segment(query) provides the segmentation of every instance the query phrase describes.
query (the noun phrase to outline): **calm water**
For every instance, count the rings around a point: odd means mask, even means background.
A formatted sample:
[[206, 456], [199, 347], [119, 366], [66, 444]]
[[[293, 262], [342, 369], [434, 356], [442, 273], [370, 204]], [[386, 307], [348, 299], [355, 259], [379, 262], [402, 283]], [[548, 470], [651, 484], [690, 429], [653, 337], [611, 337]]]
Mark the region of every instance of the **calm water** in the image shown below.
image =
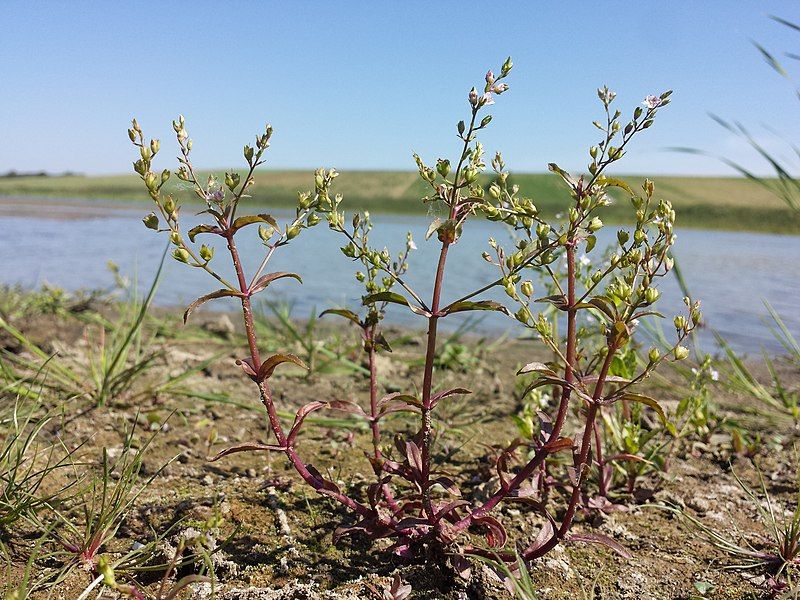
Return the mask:
[[[44, 207], [29, 200], [0, 199], [0, 282], [34, 288], [45, 282], [69, 289], [109, 287], [114, 281], [105, 264], [110, 258], [127, 274], [137, 273], [143, 284], [151, 281], [167, 239], [144, 228], [140, 220], [146, 211], [145, 206], [109, 208], [74, 200]], [[679, 229], [675, 253], [694, 296], [702, 300], [707, 323], [718, 331], [740, 351], [758, 352], [762, 345], [771, 350], [778, 349], [764, 322], [764, 298], [780, 313], [795, 336], [800, 336], [800, 237], [780, 235]], [[290, 260], [285, 251], [276, 253], [270, 270], [294, 270], [306, 281], [302, 286], [290, 279], [277, 282], [269, 291], [296, 303], [295, 314], [301, 316], [332, 306], [359, 306], [360, 288], [353, 276], [356, 267], [338, 251], [342, 241], [322, 224], [301, 237]], [[489, 235], [503, 241], [506, 235], [502, 226], [476, 220], [451, 252], [445, 282], [445, 299], [458, 297], [496, 278], [496, 271], [479, 257]], [[429, 295], [437, 254], [435, 240], [425, 244], [424, 236], [429, 220], [423, 217], [376, 216], [372, 243], [400, 250], [407, 230], [411, 230], [420, 249], [412, 254], [408, 280], [424, 297]], [[159, 305], [183, 305], [218, 286], [206, 273], [169, 260], [156, 298]], [[675, 281], [670, 278], [661, 283], [660, 310], [668, 315], [682, 309], [681, 294]], [[242, 235], [241, 249], [247, 268], [254, 269], [263, 256], [253, 228], [252, 236]], [[501, 333], [515, 326], [507, 317], [491, 314], [478, 327], [488, 333]], [[389, 314], [395, 323], [415, 323], [400, 307]], [[601, 231], [598, 247], [611, 242], [616, 230], [612, 226]], [[224, 274], [224, 248], [217, 248], [217, 268]], [[234, 300], [217, 301], [216, 308], [235, 308]], [[704, 344], [714, 345], [710, 332], [704, 333]], [[502, 300], [503, 293], [486, 296]]]

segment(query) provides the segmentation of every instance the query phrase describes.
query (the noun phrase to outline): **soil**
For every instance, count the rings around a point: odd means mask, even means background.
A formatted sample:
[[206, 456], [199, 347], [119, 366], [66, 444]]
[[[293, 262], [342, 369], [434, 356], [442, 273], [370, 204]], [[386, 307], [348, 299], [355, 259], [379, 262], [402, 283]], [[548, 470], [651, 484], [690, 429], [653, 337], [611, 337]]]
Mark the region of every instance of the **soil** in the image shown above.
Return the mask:
[[[135, 389], [101, 408], [77, 398], [65, 403], [65, 417], [52, 420], [45, 432], [79, 448], [80, 457], [96, 464], [104, 447], [112, 458], [121, 452], [125, 432], [136, 423], [138, 443], [155, 434], [144, 456], [143, 478], [163, 469], [137, 499], [113, 539], [100, 551], [116, 557], [171, 527], [170, 544], [188, 531], [201, 529], [222, 547], [215, 555], [215, 584], [197, 583], [186, 589], [184, 597], [259, 600], [334, 598], [382, 598], [396, 574], [413, 589], [411, 598], [452, 600], [510, 598], [496, 574], [484, 564], [473, 560], [469, 580], [459, 577], [446, 559], [410, 563], [382, 551], [389, 544], [351, 537], [334, 544], [331, 535], [341, 523], [352, 523], [351, 516], [304, 485], [281, 454], [242, 452], [211, 463], [208, 458], [230, 444], [271, 440], [254, 387], [234, 361], [246, 347], [240, 332], [231, 331], [224, 315], [200, 312], [189, 327], [180, 328], [177, 310], [156, 313], [165, 337], [154, 337], [151, 344], [162, 353], [146, 377], [153, 382], [218, 355], [217, 360], [185, 382], [184, 387], [203, 394], [224, 393], [232, 404], [170, 395], [140, 396]], [[733, 471], [752, 487], [759, 484], [752, 460], [733, 454], [726, 436], [715, 436], [710, 442], [680, 445], [667, 471], [640, 482], [641, 489], [653, 491], [642, 500], [620, 496], [620, 509], [607, 513], [587, 509], [579, 513], [575, 532], [602, 533], [623, 545], [632, 556], [626, 559], [604, 546], [581, 543], [564, 544], [532, 565], [531, 575], [542, 598], [768, 598], [767, 573], [724, 568], [735, 562], [705, 540], [691, 523], [663, 505], [684, 509], [707, 526], [729, 532], [738, 529], [756, 547], [765, 531], [757, 517], [757, 508], [738, 485]], [[496, 485], [495, 479], [483, 484], [497, 446], [509, 443], [518, 433], [510, 417], [520, 410], [514, 375], [521, 363], [541, 359], [538, 342], [518, 340], [494, 341], [470, 338], [464, 343], [476, 360], [464, 370], [439, 370], [437, 386], [470, 388], [474, 393], [441, 408], [438, 460], [448, 451], [448, 470], [458, 478], [465, 499], [475, 502]], [[323, 420], [305, 427], [298, 448], [302, 456], [357, 496], [371, 480], [371, 469], [363, 454], [370, 446], [370, 434], [363, 425], [344, 428]], [[368, 398], [368, 378], [337, 363], [326, 372], [306, 376], [294, 368], [279, 369], [272, 381], [281, 410], [289, 414], [310, 400], [357, 400]], [[791, 508], [796, 500], [796, 465], [792, 449], [799, 436], [791, 423], [768, 424], [762, 419], [750, 419], [751, 431], [760, 431], [763, 440], [756, 457], [775, 505]], [[86, 324], [75, 318], [37, 314], [20, 317], [14, 325], [46, 349], [78, 364], [87, 360]], [[383, 392], [413, 390], [421, 379], [421, 333], [393, 330], [386, 337], [397, 342], [380, 363]], [[519, 504], [505, 504], [498, 512], [512, 540], [530, 544], [544, 524], [541, 516]], [[76, 568], [63, 583], [34, 597], [74, 599], [90, 584], [93, 575]], [[674, 373], [647, 383], [648, 392], [672, 411], [682, 391]], [[1, 534], [16, 552], [13, 573], [20, 574], [35, 532], [22, 527]], [[741, 418], [744, 399], [717, 386], [714, 400]], [[355, 336], [339, 338], [342, 355], [361, 363]], [[10, 336], [0, 333], [0, 345], [11, 352], [25, 352]], [[400, 418], [387, 425], [392, 432], [410, 432], [411, 422]], [[158, 585], [158, 574], [136, 577], [152, 594]], [[785, 368], [795, 387], [800, 374]], [[322, 337], [344, 328], [329, 325]]]

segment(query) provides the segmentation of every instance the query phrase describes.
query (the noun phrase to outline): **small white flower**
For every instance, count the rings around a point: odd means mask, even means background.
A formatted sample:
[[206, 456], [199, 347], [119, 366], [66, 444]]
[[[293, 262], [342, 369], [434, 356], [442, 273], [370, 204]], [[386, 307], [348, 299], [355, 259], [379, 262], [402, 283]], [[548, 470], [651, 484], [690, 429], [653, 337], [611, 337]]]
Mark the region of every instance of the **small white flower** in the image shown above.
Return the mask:
[[709, 374], [713, 382], [714, 381], [719, 381], [720, 376], [718, 371], [714, 369], [710, 369]]
[[409, 240], [407, 245], [410, 250], [417, 250], [418, 248], [414, 241], [413, 240]]
[[585, 267], [591, 264], [591, 259], [586, 255], [584, 254], [579, 257], [579, 261], [580, 265]]
[[642, 105], [650, 109], [654, 109], [658, 107], [662, 102], [661, 98], [657, 96], [653, 95], [648, 95], [643, 102]]
[[486, 105], [490, 105], [494, 104], [494, 100], [492, 95], [489, 91], [483, 95], [483, 96], [481, 100], [481, 104]]

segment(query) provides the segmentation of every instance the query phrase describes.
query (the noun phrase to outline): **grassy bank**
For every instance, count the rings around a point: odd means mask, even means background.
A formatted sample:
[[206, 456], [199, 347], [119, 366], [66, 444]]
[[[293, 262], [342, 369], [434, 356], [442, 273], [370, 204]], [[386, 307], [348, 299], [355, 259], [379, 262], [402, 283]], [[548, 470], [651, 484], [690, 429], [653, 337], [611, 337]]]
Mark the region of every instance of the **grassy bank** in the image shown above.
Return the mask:
[[[659, 196], [672, 201], [678, 213], [680, 225], [698, 228], [744, 230], [790, 233], [800, 231], [800, 219], [777, 198], [760, 186], [741, 178], [681, 177], [662, 176], [654, 178]], [[335, 188], [343, 195], [349, 210], [366, 209], [375, 212], [418, 214], [428, 211], [419, 199], [427, 193], [426, 187], [415, 172], [393, 171], [343, 171]], [[20, 177], [0, 179], [0, 195], [149, 201], [138, 178], [134, 175], [111, 176]], [[290, 207], [294, 205], [297, 191], [312, 187], [312, 175], [310, 171], [261, 171], [256, 176], [256, 184], [252, 190], [254, 201], [263, 206]], [[531, 197], [544, 214], [551, 216], [564, 209], [566, 196], [559, 179], [550, 174], [519, 174], [512, 177], [521, 189], [522, 195]], [[607, 213], [619, 223], [630, 219], [630, 206], [625, 202], [620, 202]], [[174, 178], [169, 184], [171, 192], [190, 201], [197, 200]], [[643, 176], [631, 176], [626, 179], [636, 188]]]

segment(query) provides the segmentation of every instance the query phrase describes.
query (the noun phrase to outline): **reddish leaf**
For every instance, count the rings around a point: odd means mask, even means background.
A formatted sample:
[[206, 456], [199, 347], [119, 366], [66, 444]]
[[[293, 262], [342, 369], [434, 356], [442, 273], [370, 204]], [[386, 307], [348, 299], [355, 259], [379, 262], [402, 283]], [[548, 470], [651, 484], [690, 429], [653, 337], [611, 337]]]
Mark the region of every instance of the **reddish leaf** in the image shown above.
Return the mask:
[[270, 378], [278, 365], [289, 362], [307, 370], [308, 368], [300, 358], [292, 354], [277, 354], [270, 357], [262, 363], [258, 371], [257, 377], [257, 381], [260, 382]]
[[416, 476], [417, 480], [421, 482], [423, 465], [422, 454], [420, 449], [414, 441], [407, 441], [405, 445], [406, 458], [410, 467]]
[[624, 558], [629, 559], [633, 557], [626, 548], [613, 539], [603, 534], [581, 533], [572, 533], [566, 540], [570, 542], [580, 542], [601, 544], [609, 548]]
[[241, 367], [244, 372], [253, 379], [257, 379], [257, 372], [254, 366], [251, 358], [236, 360], [236, 364]]
[[540, 362], [531, 362], [522, 367], [517, 373], [517, 375], [533, 372], [541, 373], [550, 376], [557, 376], [555, 372], [547, 364]]
[[527, 556], [535, 552], [545, 544], [552, 538], [554, 531], [552, 522], [548, 520], [542, 527], [533, 543], [525, 550], [524, 555]]
[[250, 443], [245, 443], [230, 447], [223, 450], [210, 459], [210, 463], [216, 461], [228, 455], [240, 452], [251, 451], [286, 451], [286, 447], [275, 445], [267, 445], [254, 442]]
[[200, 297], [191, 303], [186, 310], [183, 317], [184, 323], [186, 323], [190, 314], [197, 308], [203, 304], [211, 300], [224, 297], [242, 297], [240, 292], [228, 289], [221, 289]]
[[219, 235], [222, 235], [222, 230], [218, 227], [207, 225], [199, 225], [194, 227], [188, 231], [188, 236], [192, 243], [194, 243], [196, 235], [203, 233], [211, 233]]
[[461, 492], [457, 485], [450, 477], [444, 476], [440, 476], [430, 482], [430, 485], [439, 485], [452, 495], [460, 497], [461, 496]]
[[504, 546], [507, 540], [507, 534], [501, 523], [493, 517], [488, 515], [473, 518], [473, 522], [486, 527], [487, 531], [486, 536], [487, 544], [492, 548], [496, 548]]
[[294, 273], [288, 272], [275, 272], [262, 275], [252, 286], [249, 291], [251, 296], [264, 290], [269, 284], [278, 279], [285, 278], [293, 278], [302, 283], [302, 280], [300, 276]]
[[551, 453], [555, 453], [564, 450], [573, 448], [574, 444], [573, 440], [570, 438], [559, 438], [545, 444], [544, 449]]
[[303, 406], [297, 411], [293, 425], [287, 437], [287, 442], [290, 446], [296, 437], [304, 420], [309, 414], [327, 406], [327, 403], [320, 401], [312, 401]]
[[449, 396], [456, 395], [464, 395], [473, 393], [469, 390], [464, 388], [456, 388], [447, 390], [434, 394], [430, 399], [430, 407], [433, 408], [437, 405], [439, 401]]
[[330, 409], [361, 416], [369, 419], [370, 418], [360, 406], [353, 401], [337, 400], [329, 403], [328, 405]]

